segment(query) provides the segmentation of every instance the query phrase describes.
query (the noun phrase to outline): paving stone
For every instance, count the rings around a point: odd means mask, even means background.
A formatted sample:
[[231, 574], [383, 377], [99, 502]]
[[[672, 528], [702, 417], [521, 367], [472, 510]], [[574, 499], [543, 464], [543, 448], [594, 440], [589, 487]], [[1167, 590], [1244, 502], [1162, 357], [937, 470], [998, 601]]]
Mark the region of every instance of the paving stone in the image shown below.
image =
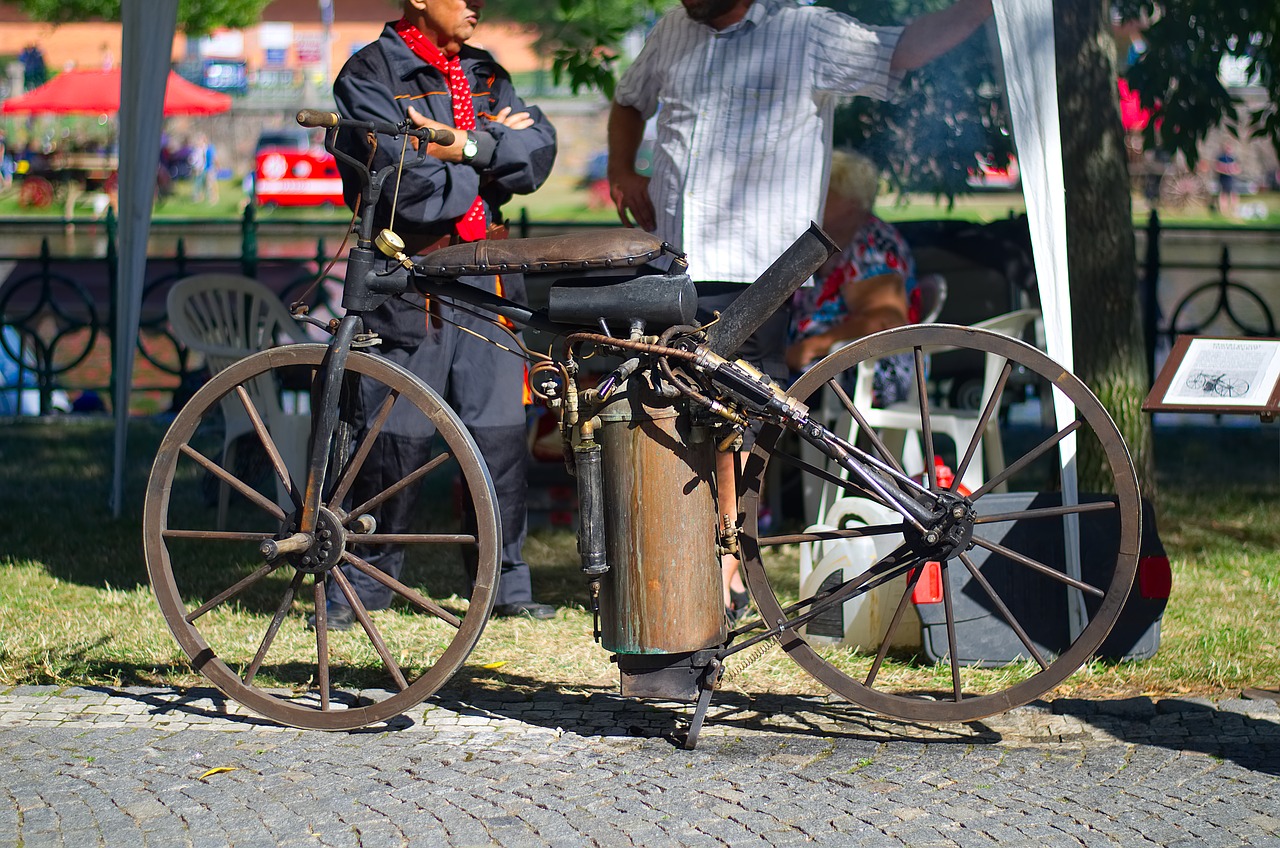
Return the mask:
[[[725, 692], [728, 710], [711, 715], [698, 751], [676, 750], [665, 736], [686, 707], [635, 703], [615, 695], [562, 696], [550, 690], [531, 697], [436, 698], [378, 732], [345, 734], [301, 731], [228, 716], [236, 707], [210, 695], [169, 689], [85, 690], [16, 687], [0, 695], [0, 834], [17, 833], [27, 846], [77, 833], [76, 845], [400, 845], [776, 845], [809, 843], [924, 846], [1153, 844], [1187, 839], [1210, 845], [1260, 844], [1280, 833], [1276, 764], [1280, 759], [1280, 715], [1258, 713], [1256, 701], [1219, 705], [1187, 699], [1040, 702], [993, 718], [980, 727], [895, 722], [822, 697], [749, 698]], [[207, 768], [231, 764], [238, 770], [196, 781]], [[209, 699], [204, 713], [192, 712], [198, 694]], [[82, 724], [86, 717], [120, 725]]]

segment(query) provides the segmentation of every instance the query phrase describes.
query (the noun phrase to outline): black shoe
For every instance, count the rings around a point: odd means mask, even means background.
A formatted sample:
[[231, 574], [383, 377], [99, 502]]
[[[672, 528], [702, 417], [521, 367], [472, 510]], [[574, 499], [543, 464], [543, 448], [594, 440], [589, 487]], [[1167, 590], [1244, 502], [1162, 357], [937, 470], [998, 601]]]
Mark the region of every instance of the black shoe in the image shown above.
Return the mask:
[[[344, 605], [327, 602], [326, 607], [327, 629], [331, 631], [346, 631], [352, 629], [355, 622], [355, 617], [351, 607]], [[316, 616], [313, 614], [308, 617], [307, 624], [307, 629], [312, 631], [316, 630]]]
[[493, 610], [493, 617], [511, 617], [522, 616], [538, 620], [546, 620], [554, 618], [556, 614], [556, 610], [553, 606], [531, 601], [496, 605]]
[[730, 623], [735, 623], [744, 618], [748, 611], [750, 602], [750, 597], [747, 591], [739, 591], [730, 589], [731, 606], [726, 607], [726, 616]]

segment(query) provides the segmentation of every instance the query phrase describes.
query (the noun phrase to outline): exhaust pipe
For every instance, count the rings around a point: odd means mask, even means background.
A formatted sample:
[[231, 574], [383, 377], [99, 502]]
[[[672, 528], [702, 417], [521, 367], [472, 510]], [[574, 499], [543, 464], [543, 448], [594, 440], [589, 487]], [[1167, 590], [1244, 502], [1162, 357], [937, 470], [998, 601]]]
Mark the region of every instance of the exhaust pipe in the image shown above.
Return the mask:
[[811, 222], [810, 228], [797, 239], [755, 282], [751, 284], [721, 313], [720, 320], [709, 328], [707, 348], [724, 358], [731, 359], [740, 346], [810, 277], [823, 265], [828, 258], [840, 249], [816, 223]]

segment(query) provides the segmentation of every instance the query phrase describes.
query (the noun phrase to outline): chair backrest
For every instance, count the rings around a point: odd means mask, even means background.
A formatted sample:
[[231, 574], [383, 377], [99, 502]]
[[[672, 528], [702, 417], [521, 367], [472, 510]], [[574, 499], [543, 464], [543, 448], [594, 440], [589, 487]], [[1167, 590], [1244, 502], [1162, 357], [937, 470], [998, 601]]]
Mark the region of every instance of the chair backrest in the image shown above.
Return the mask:
[[918, 323], [932, 323], [936, 322], [947, 299], [948, 290], [945, 277], [940, 274], [932, 273], [917, 276], [917, 285], [919, 318]]
[[250, 278], [228, 274], [199, 274], [181, 280], [172, 287], [167, 298], [168, 317], [176, 339], [190, 349], [204, 354], [211, 373], [217, 373], [247, 355], [288, 341], [306, 341], [306, 336], [281, 302], [268, 288]]
[[976, 328], [985, 329], [1011, 336], [1021, 338], [1028, 327], [1041, 317], [1041, 311], [1036, 308], [1024, 308], [1000, 314], [971, 325]]

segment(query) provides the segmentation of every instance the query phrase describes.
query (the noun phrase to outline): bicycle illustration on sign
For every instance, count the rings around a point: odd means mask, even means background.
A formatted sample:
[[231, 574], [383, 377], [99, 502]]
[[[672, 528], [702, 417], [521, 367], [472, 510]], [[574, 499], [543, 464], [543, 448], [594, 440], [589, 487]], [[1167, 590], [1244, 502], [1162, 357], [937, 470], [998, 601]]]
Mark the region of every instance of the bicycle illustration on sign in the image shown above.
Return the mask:
[[1187, 377], [1186, 384], [1187, 389], [1202, 391], [1206, 394], [1213, 394], [1223, 397], [1241, 397], [1249, 393], [1250, 383], [1242, 378], [1229, 376], [1223, 372], [1217, 374], [1202, 372], [1197, 372]]

